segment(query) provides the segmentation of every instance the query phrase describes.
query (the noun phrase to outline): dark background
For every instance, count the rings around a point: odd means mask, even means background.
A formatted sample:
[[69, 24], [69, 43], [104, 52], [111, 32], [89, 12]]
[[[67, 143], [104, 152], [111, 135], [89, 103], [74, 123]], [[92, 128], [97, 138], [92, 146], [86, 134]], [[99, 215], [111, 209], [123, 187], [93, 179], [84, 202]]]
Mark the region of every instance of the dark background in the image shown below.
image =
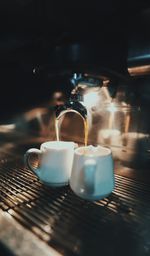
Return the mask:
[[150, 23], [150, 5], [149, 1], [118, 1], [120, 0], [91, 1], [25, 0], [1, 0], [0, 3], [0, 104], [0, 121], [2, 122], [12, 117], [13, 115], [31, 107], [45, 102], [49, 100], [50, 94], [60, 86], [65, 90], [68, 90], [65, 80], [56, 79], [57, 74], [70, 71], [85, 71], [91, 69], [106, 70], [115, 74], [121, 74], [128, 77], [127, 66], [138, 65], [145, 63], [149, 63], [150, 43], [150, 35], [149, 31]]

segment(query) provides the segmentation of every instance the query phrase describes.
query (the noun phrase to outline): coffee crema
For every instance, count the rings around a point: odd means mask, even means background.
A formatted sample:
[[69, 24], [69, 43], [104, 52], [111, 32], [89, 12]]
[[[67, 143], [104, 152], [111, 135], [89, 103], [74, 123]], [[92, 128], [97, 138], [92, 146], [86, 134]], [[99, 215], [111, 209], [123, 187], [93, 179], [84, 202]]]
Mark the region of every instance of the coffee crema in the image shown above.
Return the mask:
[[111, 152], [112, 151], [108, 148], [100, 146], [101, 145], [96, 146], [88, 145], [90, 146], [81, 147], [76, 149], [76, 153], [80, 155], [91, 156], [106, 156], [110, 154]]

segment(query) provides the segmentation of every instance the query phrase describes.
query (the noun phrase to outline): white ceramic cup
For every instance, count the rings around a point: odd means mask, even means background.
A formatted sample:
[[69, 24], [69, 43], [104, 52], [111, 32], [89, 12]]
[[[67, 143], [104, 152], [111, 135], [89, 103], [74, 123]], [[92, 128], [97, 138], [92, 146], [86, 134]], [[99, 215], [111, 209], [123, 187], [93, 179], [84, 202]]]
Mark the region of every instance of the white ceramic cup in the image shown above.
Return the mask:
[[76, 194], [82, 198], [89, 200], [98, 200], [103, 198], [107, 196], [111, 193], [114, 188], [114, 168], [111, 150], [109, 148], [98, 146], [96, 147], [92, 146], [88, 146], [86, 147], [80, 147], [76, 149], [75, 149], [73, 165], [70, 181], [70, 186], [71, 188], [74, 192]]
[[[78, 145], [73, 142], [57, 141], [50, 141], [42, 144], [41, 143], [40, 149], [32, 148], [27, 151], [24, 157], [25, 162], [28, 168], [32, 171], [38, 176], [40, 180], [50, 186], [63, 186], [68, 184], [71, 173], [74, 154], [74, 148]], [[30, 160], [32, 155], [37, 155], [38, 157], [39, 167], [37, 168], [33, 167]]]

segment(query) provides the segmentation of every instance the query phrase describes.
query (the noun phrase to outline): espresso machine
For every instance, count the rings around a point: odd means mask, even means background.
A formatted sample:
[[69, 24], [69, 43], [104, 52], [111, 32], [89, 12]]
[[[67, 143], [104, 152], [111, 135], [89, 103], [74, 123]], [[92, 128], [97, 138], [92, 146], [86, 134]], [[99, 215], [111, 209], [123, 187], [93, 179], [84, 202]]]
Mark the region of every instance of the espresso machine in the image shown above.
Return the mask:
[[[0, 247], [0, 254], [8, 256], [14, 255], [59, 256], [95, 256], [99, 255], [110, 256], [145, 256], [150, 255], [150, 174], [149, 170], [150, 162], [150, 122], [149, 118], [150, 96], [150, 38], [149, 34], [150, 20], [150, 6], [148, 1], [118, 1], [114, 0], [98, 1], [74, 1], [22, 0], [10, 1], [2, 0], [0, 4], [1, 33], [0, 50], [0, 82], [1, 86], [0, 101]], [[113, 160], [112, 171], [114, 171], [115, 187], [112, 193], [101, 200], [91, 201], [78, 197], [68, 185], [63, 187], [52, 187], [43, 182], [40, 176], [36, 176], [29, 167], [24, 164], [23, 155], [30, 148], [32, 153], [39, 152], [40, 145], [46, 142], [58, 140], [75, 142], [74, 147], [87, 145], [98, 146], [104, 146]], [[79, 185], [85, 176], [89, 185], [84, 187], [92, 194], [94, 189], [93, 183], [95, 163], [90, 160], [90, 167], [75, 184]], [[40, 164], [40, 155], [33, 154], [30, 160], [35, 172]], [[61, 168], [56, 170], [62, 172], [61, 163], [65, 164], [65, 160], [52, 157], [50, 151], [50, 164], [55, 160]], [[97, 185], [98, 189], [107, 186], [99, 174], [101, 185]], [[102, 177], [107, 179], [107, 171]], [[78, 167], [73, 173], [78, 174]], [[72, 184], [76, 180], [73, 176]]]
[[[144, 165], [148, 165], [150, 159], [149, 156], [150, 143], [149, 132], [149, 124], [147, 124], [146, 131], [143, 124], [144, 120], [148, 114], [141, 106], [137, 99], [132, 87], [131, 81], [123, 81], [117, 85], [112, 82], [108, 77], [85, 74], [81, 74], [74, 73], [70, 78], [72, 90], [66, 103], [55, 107], [55, 113], [58, 120], [68, 113], [74, 112], [80, 115], [81, 119], [88, 121], [88, 138], [87, 143], [94, 145], [98, 144], [111, 147], [113, 153], [114, 159], [121, 161], [124, 165], [132, 167], [140, 167]], [[87, 128], [77, 119], [77, 123], [73, 113], [70, 117], [71, 121], [79, 124], [71, 128], [71, 131], [66, 127], [67, 134], [70, 139], [75, 140], [74, 135], [74, 128], [83, 138], [86, 133], [81, 131]], [[78, 135], [78, 142], [83, 139]]]

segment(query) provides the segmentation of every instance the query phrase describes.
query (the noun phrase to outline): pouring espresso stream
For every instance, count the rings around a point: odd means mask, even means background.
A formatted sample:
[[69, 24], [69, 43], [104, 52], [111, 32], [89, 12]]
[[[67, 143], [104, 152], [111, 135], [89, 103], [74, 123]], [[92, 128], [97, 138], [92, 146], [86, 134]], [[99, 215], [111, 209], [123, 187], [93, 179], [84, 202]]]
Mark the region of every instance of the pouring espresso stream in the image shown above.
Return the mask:
[[56, 105], [56, 112], [55, 110], [56, 115], [55, 124], [56, 138], [58, 142], [60, 139], [60, 130], [59, 123], [62, 117], [66, 114], [71, 112], [75, 113], [82, 118], [84, 125], [84, 145], [87, 146], [88, 138], [88, 126], [87, 111], [85, 107], [79, 102], [78, 101], [74, 101], [70, 100], [64, 105], [59, 106], [57, 107]]

